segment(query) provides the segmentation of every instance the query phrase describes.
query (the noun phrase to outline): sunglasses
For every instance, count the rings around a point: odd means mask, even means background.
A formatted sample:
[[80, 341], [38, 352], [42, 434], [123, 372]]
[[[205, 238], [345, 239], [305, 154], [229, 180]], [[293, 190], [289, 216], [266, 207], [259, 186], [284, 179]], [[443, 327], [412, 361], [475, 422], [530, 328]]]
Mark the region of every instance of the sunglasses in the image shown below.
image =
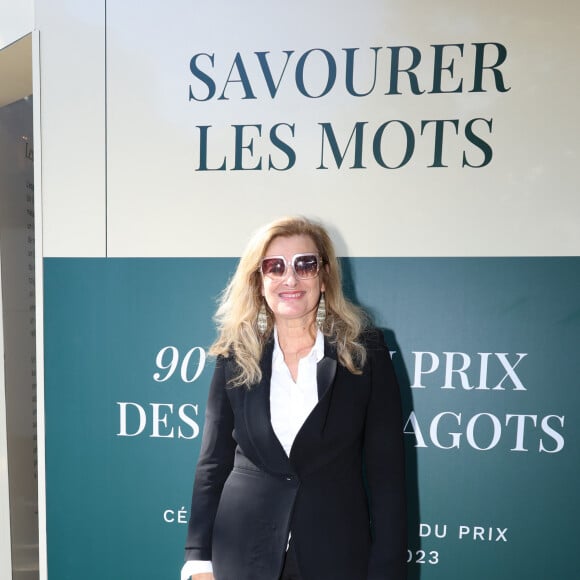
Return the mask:
[[267, 276], [273, 279], [280, 279], [287, 275], [288, 266], [290, 265], [297, 279], [310, 279], [315, 278], [318, 274], [322, 263], [322, 259], [318, 254], [312, 253], [295, 254], [288, 264], [284, 256], [272, 256], [263, 258], [260, 265], [260, 271], [262, 275]]

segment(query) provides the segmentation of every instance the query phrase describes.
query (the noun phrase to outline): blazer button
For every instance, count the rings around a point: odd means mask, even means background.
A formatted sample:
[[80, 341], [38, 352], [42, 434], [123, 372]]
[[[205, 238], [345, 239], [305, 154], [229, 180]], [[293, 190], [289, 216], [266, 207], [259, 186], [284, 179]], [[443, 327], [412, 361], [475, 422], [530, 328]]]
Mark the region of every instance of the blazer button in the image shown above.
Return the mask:
[[285, 478], [287, 481], [291, 481], [294, 480], [294, 476], [290, 475], [286, 475], [288, 476], [285, 476]]

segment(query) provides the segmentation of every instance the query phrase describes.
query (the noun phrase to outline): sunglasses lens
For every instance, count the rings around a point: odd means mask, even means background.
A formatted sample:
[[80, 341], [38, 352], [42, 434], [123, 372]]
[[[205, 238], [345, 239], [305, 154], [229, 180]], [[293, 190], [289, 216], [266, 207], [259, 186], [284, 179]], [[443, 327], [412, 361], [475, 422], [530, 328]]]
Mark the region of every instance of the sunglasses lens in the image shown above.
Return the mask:
[[262, 260], [261, 270], [263, 275], [274, 277], [280, 277], [284, 275], [286, 268], [285, 262], [282, 258], [278, 258], [267, 258]]
[[318, 256], [314, 254], [303, 254], [295, 257], [293, 265], [297, 278], [306, 279], [316, 277], [319, 270], [319, 265]]

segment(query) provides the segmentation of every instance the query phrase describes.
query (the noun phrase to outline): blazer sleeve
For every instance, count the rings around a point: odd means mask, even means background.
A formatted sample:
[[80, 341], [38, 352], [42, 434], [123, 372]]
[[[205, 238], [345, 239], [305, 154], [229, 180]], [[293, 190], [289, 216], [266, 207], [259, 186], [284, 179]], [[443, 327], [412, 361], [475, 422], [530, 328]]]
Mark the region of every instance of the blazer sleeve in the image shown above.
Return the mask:
[[372, 541], [367, 580], [404, 580], [406, 576], [406, 543], [407, 539], [406, 524], [406, 496], [403, 427], [400, 392], [389, 353], [381, 333], [377, 331], [369, 341], [367, 348], [372, 383], [366, 418], [364, 446], [364, 454], [371, 520]]
[[232, 469], [236, 444], [232, 434], [234, 427], [234, 415], [227, 395], [225, 369], [228, 360], [218, 356], [210, 387], [206, 410], [201, 449], [195, 476], [185, 550], [185, 560], [212, 560], [212, 536], [214, 521], [224, 484]]

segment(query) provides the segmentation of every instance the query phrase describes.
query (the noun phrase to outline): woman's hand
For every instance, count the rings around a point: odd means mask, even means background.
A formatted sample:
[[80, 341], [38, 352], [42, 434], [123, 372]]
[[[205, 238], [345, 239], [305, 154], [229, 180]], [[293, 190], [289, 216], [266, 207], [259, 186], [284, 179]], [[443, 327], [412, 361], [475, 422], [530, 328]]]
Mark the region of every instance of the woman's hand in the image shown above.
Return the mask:
[[200, 574], [195, 574], [191, 576], [191, 580], [214, 580], [214, 576], [213, 573], [198, 573]]

